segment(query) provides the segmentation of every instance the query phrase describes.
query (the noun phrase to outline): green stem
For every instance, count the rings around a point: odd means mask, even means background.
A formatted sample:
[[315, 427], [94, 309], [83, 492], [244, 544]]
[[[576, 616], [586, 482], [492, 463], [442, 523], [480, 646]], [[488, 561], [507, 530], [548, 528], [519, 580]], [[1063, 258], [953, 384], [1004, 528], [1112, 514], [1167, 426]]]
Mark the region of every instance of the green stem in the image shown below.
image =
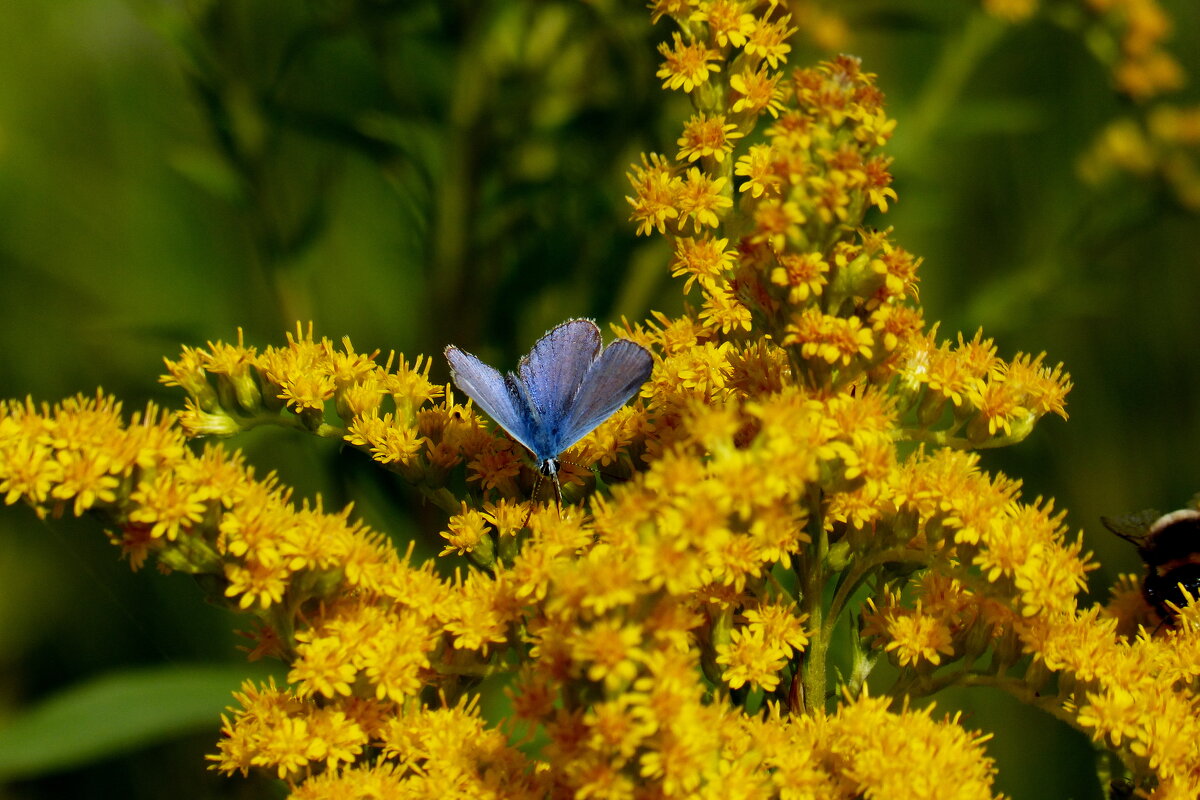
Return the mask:
[[915, 554], [912, 550], [904, 546], [897, 546], [875, 553], [867, 560], [855, 564], [850, 572], [844, 573], [835, 590], [835, 595], [829, 607], [826, 624], [826, 635], [829, 635], [853, 593], [879, 568], [890, 562], [904, 562], [906, 558], [911, 561]]
[[893, 440], [899, 442], [919, 442], [959, 450], [979, 450], [1005, 447], [1018, 443], [1026, 438], [1029, 432], [1019, 436], [995, 436], [976, 442], [966, 437], [956, 436], [950, 430], [934, 431], [923, 429], [899, 429], [893, 435]]
[[248, 431], [258, 427], [267, 425], [298, 430], [315, 435], [322, 438], [341, 439], [346, 435], [346, 429], [341, 427], [323, 423], [319, 425], [315, 431], [304, 425], [300, 418], [290, 413], [286, 414], [281, 414], [277, 412], [266, 412], [252, 416], [233, 416], [242, 432]]
[[985, 687], [999, 689], [1028, 705], [1045, 712], [1085, 734], [1092, 733], [1080, 726], [1074, 714], [1066, 708], [1058, 694], [1041, 694], [1020, 677], [1008, 676], [962, 669], [946, 672], [931, 676], [917, 677], [910, 672], [908, 676], [900, 678], [887, 694], [898, 699], [901, 695], [921, 697], [929, 696], [953, 685], [969, 687]]
[[806, 714], [824, 713], [826, 699], [827, 667], [826, 663], [829, 644], [829, 633], [824, 622], [824, 602], [825, 560], [828, 549], [828, 537], [824, 527], [821, 503], [820, 489], [814, 486], [809, 488], [809, 530], [813, 543], [813, 555], [801, 561], [802, 571], [798, 576], [803, 587], [803, 608], [807, 616], [812, 635], [803, 663], [803, 680]]

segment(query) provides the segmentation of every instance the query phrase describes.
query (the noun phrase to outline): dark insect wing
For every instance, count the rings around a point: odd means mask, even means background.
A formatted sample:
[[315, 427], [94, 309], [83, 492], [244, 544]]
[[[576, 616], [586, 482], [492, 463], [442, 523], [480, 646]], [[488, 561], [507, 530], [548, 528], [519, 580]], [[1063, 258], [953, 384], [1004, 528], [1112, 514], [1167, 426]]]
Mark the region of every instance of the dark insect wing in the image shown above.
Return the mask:
[[575, 444], [598, 426], [629, 400], [649, 377], [653, 364], [650, 352], [632, 341], [617, 339], [592, 364], [585, 375], [562, 425], [556, 431], [553, 444], [554, 449], [560, 453]]
[[1148, 536], [1151, 528], [1156, 521], [1163, 516], [1158, 510], [1147, 509], [1137, 512], [1115, 516], [1102, 516], [1101, 521], [1111, 532], [1128, 541], [1140, 546]]
[[526, 448], [537, 454], [534, 444], [536, 426], [530, 411], [519, 394], [505, 377], [473, 355], [449, 345], [445, 350], [445, 356], [451, 367], [453, 382], [497, 423]]
[[576, 319], [562, 323], [544, 335], [521, 361], [518, 370], [519, 377], [527, 392], [529, 401], [539, 419], [550, 431], [560, 426], [588, 369], [601, 351], [601, 332], [594, 322], [584, 319]]

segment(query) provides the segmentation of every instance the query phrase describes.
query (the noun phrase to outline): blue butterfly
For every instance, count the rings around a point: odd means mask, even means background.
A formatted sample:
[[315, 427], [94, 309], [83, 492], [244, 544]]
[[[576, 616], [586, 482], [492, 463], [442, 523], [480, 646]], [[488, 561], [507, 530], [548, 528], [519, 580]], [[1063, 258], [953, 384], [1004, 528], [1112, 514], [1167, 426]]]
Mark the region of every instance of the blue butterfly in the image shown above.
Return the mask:
[[629, 340], [618, 339], [602, 350], [601, 332], [594, 322], [582, 318], [566, 321], [545, 334], [520, 362], [517, 372], [503, 375], [471, 354], [451, 345], [444, 350], [455, 384], [508, 433], [536, 456], [539, 474], [552, 479], [557, 500], [561, 505], [561, 487], [558, 479], [559, 455], [590, 433], [630, 399], [650, 376], [653, 358], [645, 348]]

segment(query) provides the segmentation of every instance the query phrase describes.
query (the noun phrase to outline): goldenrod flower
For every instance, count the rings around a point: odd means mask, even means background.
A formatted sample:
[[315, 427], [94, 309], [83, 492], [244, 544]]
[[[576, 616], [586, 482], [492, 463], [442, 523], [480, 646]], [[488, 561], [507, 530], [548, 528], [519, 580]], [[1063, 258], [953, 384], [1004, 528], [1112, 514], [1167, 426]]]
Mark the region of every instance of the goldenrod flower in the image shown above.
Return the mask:
[[732, 199], [721, 192], [727, 181], [724, 177], [714, 178], [693, 167], [688, 170], [686, 178], [680, 187], [676, 199], [681, 228], [690, 217], [697, 233], [704, 227], [717, 227], [720, 223], [719, 215], [733, 204]]
[[627, 176], [635, 191], [635, 197], [625, 197], [626, 201], [635, 208], [631, 219], [638, 222], [638, 235], [649, 235], [652, 229], [664, 234], [667, 222], [680, 216], [677, 206], [678, 198], [683, 186], [682, 179], [672, 174], [670, 166], [662, 156], [651, 154], [648, 158], [644, 154], [641, 167], [634, 165], [632, 173]]
[[725, 334], [737, 329], [748, 331], [752, 329], [752, 316], [750, 311], [729, 288], [712, 282], [703, 288], [705, 299], [699, 318], [708, 326]]
[[771, 283], [787, 289], [787, 300], [790, 304], [797, 305], [805, 302], [811, 297], [819, 296], [827, 283], [826, 274], [829, 270], [829, 266], [817, 251], [803, 254], [795, 253], [786, 253], [779, 255], [779, 265], [771, 271]]
[[674, 257], [671, 267], [673, 277], [688, 276], [684, 288], [685, 294], [697, 280], [712, 282], [721, 277], [733, 267], [736, 252], [727, 249], [729, 238], [717, 239], [711, 236], [705, 236], [700, 238], [682, 237], [676, 240]]
[[784, 344], [799, 344], [802, 357], [822, 360], [831, 365], [849, 366], [855, 358], [871, 359], [874, 336], [870, 328], [864, 328], [858, 317], [843, 318], [824, 314], [816, 309], [809, 309], [797, 315], [787, 328]]
[[790, 16], [786, 15], [769, 22], [759, 19], [748, 37], [744, 50], [746, 54], [760, 57], [773, 69], [778, 68], [792, 48], [786, 41], [797, 31], [795, 27], [789, 27]]
[[740, 47], [746, 45], [747, 37], [755, 28], [756, 20], [753, 14], [747, 13], [747, 8], [753, 5], [745, 0], [700, 0], [697, 11], [692, 14], [691, 21], [706, 23], [713, 41], [721, 47], [733, 46]]
[[456, 551], [460, 555], [473, 551], [484, 540], [488, 533], [487, 521], [483, 514], [473, 509], [468, 509], [464, 504], [462, 512], [450, 519], [447, 531], [442, 533], [443, 538], [447, 539], [448, 543], [442, 552], [443, 555]]
[[651, 23], [656, 24], [665, 16], [671, 16], [681, 19], [685, 19], [695, 4], [694, 0], [652, 0], [648, 6], [651, 12]]
[[785, 652], [776, 644], [765, 638], [765, 633], [763, 629], [748, 628], [732, 630], [730, 644], [717, 646], [717, 663], [726, 667], [723, 676], [730, 687], [736, 689], [749, 682], [761, 687], [765, 691], [773, 691], [779, 683], [779, 672], [785, 664]]
[[702, 113], [694, 116], [685, 126], [682, 134], [677, 143], [681, 147], [675, 158], [694, 162], [703, 157], [711, 157], [716, 163], [722, 163], [728, 154], [732, 151], [736, 141], [744, 136], [735, 123], [726, 123], [724, 115], [715, 115], [710, 117]]
[[752, 145], [746, 155], [739, 158], [735, 166], [735, 174], [745, 178], [738, 191], [747, 192], [754, 198], [779, 194], [785, 178], [776, 173], [775, 152], [770, 145]]
[[674, 33], [673, 38], [674, 46], [664, 43], [659, 46], [659, 52], [666, 58], [656, 75], [663, 80], [663, 88], [674, 90], [680, 89], [689, 93], [699, 86], [707, 83], [712, 73], [720, 72], [719, 64], [710, 63], [720, 58], [720, 53], [699, 42], [684, 43], [679, 33]]
[[782, 91], [779, 87], [781, 73], [770, 73], [765, 66], [755, 70], [746, 69], [730, 76], [730, 88], [738, 95], [730, 109], [735, 114], [758, 115], [765, 111], [773, 117], [778, 117], [784, 107]]

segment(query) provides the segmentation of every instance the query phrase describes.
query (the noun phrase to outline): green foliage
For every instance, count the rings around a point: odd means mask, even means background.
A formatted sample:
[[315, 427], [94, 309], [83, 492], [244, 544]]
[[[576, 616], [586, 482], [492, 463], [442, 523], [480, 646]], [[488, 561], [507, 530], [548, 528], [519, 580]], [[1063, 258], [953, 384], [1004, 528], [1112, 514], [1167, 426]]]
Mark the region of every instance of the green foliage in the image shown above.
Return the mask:
[[171, 666], [111, 673], [63, 690], [7, 721], [0, 729], [0, 781], [9, 781], [78, 767], [107, 758], [136, 751], [150, 744], [194, 731], [206, 731], [215, 736], [220, 713], [230, 704], [230, 694], [254, 673], [262, 680], [268, 673], [264, 668], [255, 669], [239, 664], [227, 666]]

